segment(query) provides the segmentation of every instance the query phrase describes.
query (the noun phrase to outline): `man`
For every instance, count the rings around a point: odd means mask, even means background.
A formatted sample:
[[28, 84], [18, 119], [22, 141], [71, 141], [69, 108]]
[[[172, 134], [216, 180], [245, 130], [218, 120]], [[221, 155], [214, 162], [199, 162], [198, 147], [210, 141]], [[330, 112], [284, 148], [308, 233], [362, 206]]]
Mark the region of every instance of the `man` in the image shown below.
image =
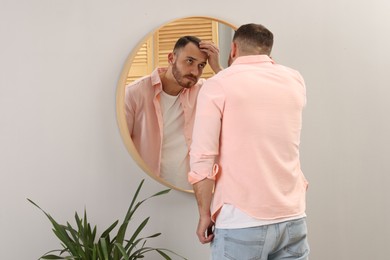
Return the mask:
[[187, 173], [189, 169], [189, 148], [191, 143], [193, 123], [195, 112], [197, 95], [204, 81], [200, 77], [208, 61], [215, 74], [221, 69], [219, 63], [219, 49], [211, 42], [202, 42], [199, 38], [192, 36], [187, 36], [179, 38], [174, 47], [173, 52], [168, 54], [168, 68], [156, 68], [151, 74], [136, 81], [126, 88], [125, 99], [125, 109], [127, 122], [130, 135], [140, 155], [155, 175], [160, 177], [171, 184], [185, 190], [192, 189], [187, 180]]
[[306, 237], [307, 230], [305, 220], [305, 195], [308, 184], [300, 168], [299, 151], [302, 111], [306, 101], [305, 87], [303, 79], [297, 71], [277, 64], [270, 58], [274, 35], [264, 26], [255, 24], [246, 24], [238, 28], [234, 35], [231, 47], [229, 67], [208, 80], [199, 92], [190, 156], [189, 182], [193, 185], [200, 215], [197, 231], [197, 235], [201, 243], [211, 242], [212, 259], [308, 259], [309, 248]]

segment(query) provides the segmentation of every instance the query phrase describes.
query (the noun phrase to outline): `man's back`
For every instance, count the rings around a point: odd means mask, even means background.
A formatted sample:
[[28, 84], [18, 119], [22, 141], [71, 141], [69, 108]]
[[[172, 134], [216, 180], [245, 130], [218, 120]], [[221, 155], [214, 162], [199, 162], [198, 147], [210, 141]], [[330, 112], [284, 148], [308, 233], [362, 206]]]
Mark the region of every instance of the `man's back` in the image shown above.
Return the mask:
[[[201, 121], [202, 125], [196, 124], [194, 143], [191, 153], [196, 154], [199, 143], [204, 144], [205, 140], [220, 133], [220, 150], [215, 142], [211, 147], [219, 155], [219, 164], [221, 169], [216, 188], [213, 211], [217, 211], [224, 203], [230, 203], [253, 216], [263, 219], [270, 219], [294, 216], [304, 212], [304, 196], [300, 196], [306, 188], [306, 183], [300, 169], [299, 156], [299, 148], [302, 114], [302, 110], [305, 104], [305, 89], [303, 80], [298, 72], [276, 64], [266, 55], [256, 55], [237, 58], [233, 65], [206, 82], [199, 94], [196, 120]], [[222, 117], [220, 126], [214, 127], [207, 122], [215, 122], [216, 117]], [[293, 201], [295, 197], [299, 197], [299, 201]], [[195, 140], [200, 137], [200, 141]]]

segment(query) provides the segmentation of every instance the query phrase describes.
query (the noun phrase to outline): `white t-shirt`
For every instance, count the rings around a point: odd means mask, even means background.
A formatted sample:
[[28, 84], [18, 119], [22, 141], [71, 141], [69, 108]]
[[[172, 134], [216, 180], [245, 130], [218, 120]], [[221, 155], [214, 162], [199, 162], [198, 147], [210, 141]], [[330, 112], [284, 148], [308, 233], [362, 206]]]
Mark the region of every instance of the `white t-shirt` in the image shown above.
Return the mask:
[[306, 217], [306, 214], [290, 217], [271, 220], [264, 220], [255, 218], [250, 216], [236, 207], [230, 204], [224, 204], [220, 212], [217, 217], [215, 227], [222, 229], [229, 229], [244, 228], [260, 226], [269, 225], [283, 222], [301, 218]]
[[172, 96], [162, 91], [160, 95], [160, 103], [163, 120], [163, 129], [162, 148], [161, 155], [160, 176], [169, 183], [179, 188], [187, 190], [191, 190], [192, 186], [188, 183], [187, 174], [189, 171], [189, 157], [188, 148], [185, 140], [184, 131], [184, 112], [179, 99], [179, 95], [175, 96]]

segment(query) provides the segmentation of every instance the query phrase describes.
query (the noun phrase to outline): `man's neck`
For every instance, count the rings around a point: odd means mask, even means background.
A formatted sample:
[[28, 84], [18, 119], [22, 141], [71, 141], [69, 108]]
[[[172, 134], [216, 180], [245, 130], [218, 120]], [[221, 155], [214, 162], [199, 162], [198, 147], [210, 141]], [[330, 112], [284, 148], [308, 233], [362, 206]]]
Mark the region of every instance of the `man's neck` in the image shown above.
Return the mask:
[[164, 92], [170, 95], [175, 96], [176, 96], [182, 91], [183, 87], [182, 87], [178, 84], [177, 83], [170, 71], [169, 70], [159, 75], [162, 83], [162, 88]]

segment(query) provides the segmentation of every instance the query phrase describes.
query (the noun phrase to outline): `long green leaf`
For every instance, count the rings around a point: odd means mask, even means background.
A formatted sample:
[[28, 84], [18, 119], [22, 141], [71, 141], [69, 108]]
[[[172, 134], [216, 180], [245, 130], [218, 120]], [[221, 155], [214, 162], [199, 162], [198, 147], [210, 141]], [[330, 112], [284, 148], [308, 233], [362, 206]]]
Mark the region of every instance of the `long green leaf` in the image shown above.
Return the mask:
[[146, 237], [144, 237], [134, 240], [131, 242], [128, 240], [126, 240], [127, 243], [125, 248], [126, 250], [131, 252], [139, 243], [140, 242], [144, 240], [148, 240], [146, 239], [157, 237], [161, 235], [161, 233], [157, 233]]
[[117, 243], [115, 243], [116, 248], [117, 247], [124, 259], [125, 260], [130, 260], [126, 251], [121, 244]]
[[[130, 257], [139, 258], [139, 256], [143, 256], [144, 249], [145, 250], [146, 250], [145, 247], [145, 245], [147, 241], [145, 240], [144, 239], [143, 243], [139, 249], [131, 253]], [[130, 255], [130, 251], [128, 251], [129, 253]], [[148, 251], [144, 251], [146, 252]]]
[[101, 245], [102, 251], [103, 252], [104, 260], [109, 260], [108, 255], [108, 253], [106, 241], [104, 238], [101, 238], [99, 241]]
[[[129, 213], [131, 210], [134, 204], [137, 199], [139, 193], [143, 185], [144, 181], [144, 178], [140, 183], [134, 195], [133, 194], [133, 198], [132, 201], [130, 205], [127, 213]], [[125, 216], [125, 220], [127, 219]]]
[[40, 258], [41, 259], [64, 259], [66, 258], [54, 255], [47, 255]]
[[148, 222], [150, 218], [151, 217], [147, 217], [138, 227], [135, 231], [132, 236], [128, 242], [129, 243], [131, 244], [138, 236], [139, 234], [144, 228]]
[[141, 201], [134, 205], [135, 201], [138, 196], [140, 190], [144, 181], [145, 180], [142, 180], [134, 196], [131, 204], [128, 210], [122, 225], [118, 232], [117, 237], [117, 242], [121, 243], [122, 244], [123, 243], [124, 235], [125, 235], [128, 223], [135, 212], [144, 202], [151, 198], [162, 195], [167, 193], [171, 190], [169, 189], [168, 189], [158, 192], [147, 198]]
[[69, 253], [73, 255], [77, 255], [77, 251], [75, 247], [74, 246], [74, 242], [69, 236], [65, 228], [65, 226], [59, 225], [56, 221], [55, 223], [54, 218], [52, 222], [54, 229], [53, 227], [53, 232], [63, 243], [63, 247], [66, 248]]
[[155, 251], [156, 251], [166, 259], [170, 259], [172, 258], [165, 253], [165, 252], [169, 252], [169, 253], [177, 256], [183, 259], [183, 260], [187, 260], [188, 259], [176, 253], [171, 250], [170, 250], [163, 248], [156, 248]]
[[117, 225], [119, 221], [120, 220], [116, 220], [111, 226], [104, 231], [100, 237], [101, 238], [106, 237]]
[[98, 243], [97, 254], [98, 258], [96, 259], [104, 259], [104, 256], [103, 251], [101, 247], [101, 245], [102, 244]]
[[66, 230], [68, 230], [72, 237], [74, 242], [79, 245], [78, 232], [73, 228], [69, 222], [67, 222], [67, 226]]
[[82, 243], [81, 245], [80, 242], [79, 235], [77, 231], [71, 226], [69, 222], [67, 222], [67, 226], [66, 229], [71, 235], [73, 239], [72, 242], [74, 245], [76, 252], [77, 250], [77, 255], [84, 259], [88, 259], [86, 250], [86, 248], [84, 252], [84, 250]]
[[38, 208], [45, 214], [52, 224], [52, 225], [54, 228], [53, 230], [56, 235], [66, 246], [69, 250], [72, 255], [76, 255], [77, 254], [77, 250], [74, 247], [72, 243], [72, 241], [68, 235], [63, 225], [58, 224], [52, 217], [36, 204], [36, 203], [29, 199], [27, 199], [27, 200]]
[[84, 209], [84, 220], [83, 218], [84, 222], [83, 227], [84, 227], [83, 232], [84, 230], [84, 239], [86, 239], [85, 242], [87, 242], [88, 234], [88, 230], [89, 222], [88, 224], [86, 209]]
[[78, 259], [82, 259], [76, 256], [68, 256], [64, 257], [53, 255], [46, 255], [40, 258], [41, 259], [74, 259], [72, 260]]
[[90, 260], [97, 260], [98, 259], [97, 256], [97, 249], [98, 251], [97, 246], [94, 246], [93, 248], [92, 255], [92, 259]]
[[[50, 255], [54, 255], [52, 253], [56, 252], [60, 252], [59, 255], [63, 254], [62, 253], [62, 250], [58, 249], [56, 250], [52, 250], [47, 252], [42, 256], [38, 259], [41, 259], [45, 256]], [[59, 257], [58, 255], [57, 257]]]
[[171, 260], [171, 258], [161, 250], [157, 249], [156, 250], [157, 252], [167, 260]]

